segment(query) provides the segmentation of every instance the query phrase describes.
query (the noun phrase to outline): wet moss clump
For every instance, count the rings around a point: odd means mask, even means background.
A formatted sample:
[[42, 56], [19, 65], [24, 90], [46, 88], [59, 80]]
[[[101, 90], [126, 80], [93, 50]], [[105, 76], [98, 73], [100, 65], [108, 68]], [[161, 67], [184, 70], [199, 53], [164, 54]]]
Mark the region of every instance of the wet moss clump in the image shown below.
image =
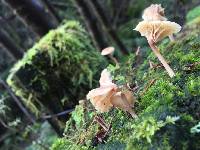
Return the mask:
[[[25, 105], [38, 117], [40, 117], [42, 113], [58, 113], [73, 107], [78, 103], [78, 100], [85, 98], [85, 94], [93, 87], [97, 86], [97, 81], [100, 75], [100, 70], [104, 68], [107, 62], [93, 46], [86, 32], [78, 22], [74, 21], [68, 21], [56, 29], [51, 31], [46, 35], [36, 44], [32, 48], [27, 51], [22, 59], [17, 62], [11, 70], [9, 75], [6, 81], [18, 97], [19, 96]], [[64, 117], [64, 122], [66, 121]]]
[[[107, 68], [111, 71], [114, 80], [119, 86], [128, 83], [131, 88], [138, 86], [134, 93], [137, 99], [135, 110], [138, 117], [137, 119], [132, 119], [129, 114], [117, 109], [114, 109], [107, 113], [99, 114], [97, 115], [105, 120], [106, 123], [111, 125], [110, 130], [106, 134], [102, 131], [102, 127], [97, 122], [93, 121], [97, 114], [94, 109], [88, 101], [88, 104], [83, 106], [81, 104], [73, 113], [81, 117], [78, 119], [83, 121], [78, 127], [76, 124], [81, 121], [78, 121], [72, 117], [67, 123], [66, 126], [67, 131], [64, 138], [60, 139], [53, 144], [52, 150], [64, 150], [66, 146], [78, 145], [80, 149], [119, 150], [152, 150], [156, 149], [165, 150], [192, 150], [190, 149], [196, 150], [200, 148], [200, 134], [199, 130], [200, 114], [200, 44], [200, 24], [196, 21], [191, 23], [189, 23], [184, 27], [181, 33], [177, 35], [176, 41], [172, 42], [166, 39], [161, 43], [159, 45], [161, 52], [176, 73], [176, 77], [170, 78], [164, 69], [149, 48], [146, 50], [151, 52], [146, 58], [141, 58], [142, 61], [138, 61], [140, 64], [135, 65], [138, 58], [134, 55], [129, 56], [129, 60], [120, 64], [121, 67], [110, 66]], [[150, 68], [148, 60], [151, 60], [154, 64], [154, 68]], [[198, 21], [199, 16], [193, 19]], [[81, 130], [85, 134], [79, 134]], [[75, 140], [72, 136], [76, 136]], [[81, 112], [80, 109], [85, 110]]]

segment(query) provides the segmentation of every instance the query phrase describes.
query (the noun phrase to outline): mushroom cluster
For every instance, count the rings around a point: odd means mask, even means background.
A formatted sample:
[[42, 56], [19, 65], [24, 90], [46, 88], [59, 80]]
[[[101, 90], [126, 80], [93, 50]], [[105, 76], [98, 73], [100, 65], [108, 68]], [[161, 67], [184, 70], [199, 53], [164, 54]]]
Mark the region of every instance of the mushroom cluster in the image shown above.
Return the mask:
[[177, 33], [181, 30], [181, 26], [178, 24], [174, 22], [167, 21], [167, 17], [166, 19], [164, 13], [164, 8], [160, 7], [162, 6], [157, 4], [152, 4], [151, 6], [145, 9], [142, 17], [144, 20], [140, 22], [139, 23], [134, 30], [139, 31], [141, 35], [146, 37], [149, 44], [152, 50], [159, 60], [161, 62], [168, 73], [170, 77], [176, 76], [174, 72], [167, 63], [163, 56], [161, 55], [159, 50], [157, 46], [156, 45], [157, 42], [162, 40], [163, 39], [168, 36], [171, 37], [170, 39], [172, 39], [172, 34]]
[[116, 107], [121, 109], [130, 113], [133, 118], [137, 117], [136, 116], [136, 115], [132, 109], [132, 108], [134, 105], [135, 99], [132, 94], [133, 93], [128, 90], [124, 90], [120, 89], [117, 85], [112, 82], [112, 78], [110, 72], [106, 69], [104, 69], [101, 74], [100, 81], [99, 79], [100, 87], [92, 90], [87, 94], [87, 99], [89, 99], [94, 106], [96, 110], [102, 113], [104, 112], [108, 112], [112, 107]]

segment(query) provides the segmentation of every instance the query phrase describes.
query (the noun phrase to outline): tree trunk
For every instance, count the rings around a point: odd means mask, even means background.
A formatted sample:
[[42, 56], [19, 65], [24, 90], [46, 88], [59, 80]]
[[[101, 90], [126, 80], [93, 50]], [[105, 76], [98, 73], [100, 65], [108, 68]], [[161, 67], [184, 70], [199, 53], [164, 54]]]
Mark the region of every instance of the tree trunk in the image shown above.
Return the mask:
[[49, 3], [49, 0], [42, 0], [42, 1], [47, 7], [49, 11], [52, 15], [53, 17], [54, 15], [54, 17], [57, 21], [58, 23], [62, 21], [62, 20], [59, 15], [58, 15], [56, 11], [52, 5], [50, 1]]
[[14, 42], [14, 40], [13, 42], [9, 36], [8, 36], [6, 32], [0, 29], [0, 41], [3, 45], [4, 46], [6, 47], [10, 54], [12, 54], [14, 58], [18, 59], [22, 58], [23, 54], [23, 52]]
[[106, 47], [108, 47], [108, 43], [106, 41], [102, 32], [99, 28], [97, 19], [94, 15], [90, 8], [85, 0], [74, 0], [75, 4], [77, 7], [80, 14], [81, 15], [83, 16], [84, 20], [89, 31], [92, 36], [94, 42], [97, 48], [101, 50], [102, 49]]
[[95, 8], [94, 9], [95, 12], [96, 10], [96, 15], [98, 16], [97, 19], [98, 17], [100, 21], [108, 33], [109, 35], [119, 48], [122, 53], [124, 54], [128, 54], [128, 50], [127, 49], [120, 39], [119, 39], [118, 35], [117, 35], [115, 30], [114, 30], [109, 18], [107, 16], [104, 12], [106, 11], [102, 8], [102, 7], [100, 3], [99, 4], [98, 0], [88, 0], [89, 4], [90, 2], [91, 7]]
[[5, 0], [5, 2], [9, 4], [12, 8], [13, 10], [17, 12], [25, 24], [29, 27], [35, 32], [39, 35], [41, 36], [48, 32], [51, 29], [56, 27], [57, 25], [57, 24], [54, 18], [52, 18], [50, 14], [46, 11], [42, 4], [37, 0]]

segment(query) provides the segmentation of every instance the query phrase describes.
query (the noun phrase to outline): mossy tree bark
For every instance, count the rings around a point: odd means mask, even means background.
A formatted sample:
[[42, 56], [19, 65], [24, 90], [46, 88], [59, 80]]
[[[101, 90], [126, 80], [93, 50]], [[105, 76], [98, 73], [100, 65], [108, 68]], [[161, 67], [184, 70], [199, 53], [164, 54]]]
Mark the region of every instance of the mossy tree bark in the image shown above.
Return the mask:
[[[105, 59], [94, 48], [86, 32], [78, 22], [72, 21], [68, 21], [67, 23], [55, 30], [51, 31], [40, 40], [34, 47], [27, 51], [23, 58], [14, 66], [7, 80], [8, 85], [12, 88], [16, 95], [20, 97], [24, 105], [33, 113], [34, 113], [37, 119], [44, 119], [42, 115], [53, 115], [73, 108], [77, 104], [80, 99], [84, 99], [86, 94], [93, 86], [97, 84], [97, 79], [100, 75], [100, 71], [104, 68], [107, 63]], [[61, 116], [56, 116], [48, 120], [57, 133], [61, 136], [66, 120], [70, 117], [66, 114]]]
[[[160, 51], [174, 69], [177, 74], [172, 78], [169, 77], [155, 55], [151, 51], [149, 47], [145, 49], [151, 53], [146, 57], [144, 51], [140, 54], [145, 56], [141, 58], [141, 62], [137, 66], [133, 66], [137, 60], [138, 55], [130, 55], [128, 61], [126, 60], [121, 63], [119, 69], [114, 66], [109, 66], [107, 69], [112, 73], [113, 81], [119, 86], [129, 84], [128, 88], [132, 90], [137, 100], [135, 104], [134, 109], [138, 117], [137, 119], [130, 119], [127, 114], [117, 109], [113, 109], [108, 112], [102, 113], [101, 117], [107, 124], [112, 123], [111, 130], [108, 134], [103, 133], [107, 130], [97, 129], [100, 123], [94, 122], [94, 118], [99, 114], [92, 110], [90, 105], [93, 105], [87, 100], [86, 104], [77, 106], [70, 119], [66, 124], [65, 137], [56, 141], [52, 147], [53, 150], [60, 150], [65, 148], [69, 148], [75, 145], [76, 149], [128, 149], [130, 150], [135, 149], [139, 150], [148, 149], [184, 149], [188, 150], [193, 149], [199, 149], [200, 145], [199, 137], [200, 119], [200, 58], [199, 60], [200, 52], [200, 18], [199, 13], [200, 7], [198, 7], [187, 16], [189, 22], [184, 26], [182, 31], [176, 35], [175, 41], [171, 42], [166, 39], [158, 45]], [[149, 60], [157, 64], [150, 69]], [[156, 47], [155, 53], [159, 53], [158, 52]], [[94, 117], [90, 117], [92, 113]]]

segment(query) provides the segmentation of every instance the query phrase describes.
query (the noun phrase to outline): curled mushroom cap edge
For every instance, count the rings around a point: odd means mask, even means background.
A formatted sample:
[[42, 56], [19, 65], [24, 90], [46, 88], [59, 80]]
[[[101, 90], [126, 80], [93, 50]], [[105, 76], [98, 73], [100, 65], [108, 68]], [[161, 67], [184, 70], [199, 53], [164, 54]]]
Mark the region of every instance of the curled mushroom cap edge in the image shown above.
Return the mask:
[[178, 24], [174, 22], [168, 21], [143, 21], [139, 22], [135, 29], [132, 29], [140, 32], [141, 36], [145, 36], [148, 39], [153, 39], [155, 43], [163, 39], [168, 36], [172, 35], [173, 33], [177, 33], [181, 30], [181, 26]]
[[166, 21], [167, 19], [165, 16], [164, 12], [164, 8], [162, 8], [161, 4], [151, 4], [150, 6], [146, 8], [143, 12], [142, 18], [147, 21], [156, 21], [154, 20]]

